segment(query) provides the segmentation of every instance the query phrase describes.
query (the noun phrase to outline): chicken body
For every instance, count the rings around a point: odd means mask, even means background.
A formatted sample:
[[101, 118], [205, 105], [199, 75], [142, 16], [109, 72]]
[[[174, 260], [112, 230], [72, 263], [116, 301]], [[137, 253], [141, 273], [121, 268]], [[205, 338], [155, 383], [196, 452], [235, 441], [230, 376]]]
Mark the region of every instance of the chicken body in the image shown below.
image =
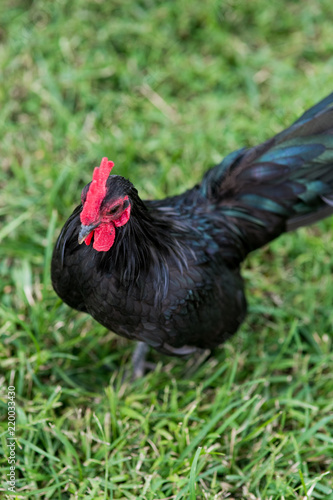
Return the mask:
[[246, 314], [246, 303], [240, 265], [249, 252], [260, 247], [286, 231], [315, 222], [333, 212], [333, 93], [309, 110], [291, 127], [259, 146], [234, 152], [206, 173], [201, 183], [180, 195], [156, 201], [142, 201], [131, 182], [117, 175], [108, 176], [107, 159], [101, 163], [100, 172], [105, 171], [104, 177], [97, 172], [92, 183], [85, 187], [82, 193], [82, 202], [73, 212], [61, 232], [54, 250], [52, 262], [52, 281], [56, 292], [69, 306], [88, 313], [104, 326], [122, 336], [144, 342], [161, 352], [172, 355], [189, 354], [194, 348], [213, 348], [235, 333]]

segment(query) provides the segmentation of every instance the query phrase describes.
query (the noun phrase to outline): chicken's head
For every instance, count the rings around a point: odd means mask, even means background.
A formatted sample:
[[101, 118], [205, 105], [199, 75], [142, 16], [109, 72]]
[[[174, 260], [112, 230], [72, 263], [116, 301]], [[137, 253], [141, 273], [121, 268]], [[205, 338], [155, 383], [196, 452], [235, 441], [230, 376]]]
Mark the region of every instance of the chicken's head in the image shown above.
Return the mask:
[[83, 208], [80, 215], [81, 227], [78, 239], [80, 244], [84, 242], [89, 245], [93, 238], [93, 248], [98, 251], [108, 251], [114, 243], [116, 227], [124, 226], [130, 218], [131, 204], [125, 188], [128, 181], [122, 177], [118, 176], [109, 176], [114, 164], [112, 161], [108, 161], [108, 158], [103, 158], [99, 167], [94, 169], [92, 182], [87, 185], [82, 191], [81, 198]]

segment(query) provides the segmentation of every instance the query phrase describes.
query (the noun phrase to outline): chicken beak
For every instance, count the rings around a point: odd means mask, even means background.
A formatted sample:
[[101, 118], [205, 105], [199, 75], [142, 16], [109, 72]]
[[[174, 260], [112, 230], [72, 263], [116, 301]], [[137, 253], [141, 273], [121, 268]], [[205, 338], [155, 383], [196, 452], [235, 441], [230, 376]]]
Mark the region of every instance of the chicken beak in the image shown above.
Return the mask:
[[98, 227], [99, 223], [98, 224], [94, 224], [90, 225], [87, 226], [82, 224], [78, 238], [78, 243], [81, 244], [82, 244], [90, 233], [97, 227]]

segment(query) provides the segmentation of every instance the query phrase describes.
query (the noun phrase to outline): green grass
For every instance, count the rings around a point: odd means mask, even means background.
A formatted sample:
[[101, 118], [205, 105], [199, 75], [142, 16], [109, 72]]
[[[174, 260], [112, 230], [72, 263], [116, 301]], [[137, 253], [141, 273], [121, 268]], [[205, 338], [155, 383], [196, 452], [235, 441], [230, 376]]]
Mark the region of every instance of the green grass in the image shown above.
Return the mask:
[[17, 492], [9, 498], [48, 499], [177, 499], [236, 499], [253, 500], [332, 499], [333, 410], [332, 345], [333, 313], [333, 218], [286, 236], [250, 256], [244, 266], [250, 309], [249, 316], [237, 335], [207, 361], [193, 368], [193, 360], [171, 359], [153, 352], [149, 355], [158, 368], [132, 384], [124, 375], [134, 346], [61, 303], [51, 288], [49, 267], [52, 249], [59, 230], [80, 198], [81, 188], [91, 179], [92, 169], [105, 154], [116, 162], [116, 173], [130, 177], [144, 198], [179, 193], [199, 180], [207, 168], [235, 149], [259, 143], [293, 122], [305, 109], [332, 91], [333, 33], [331, 0], [268, 2], [264, 0], [216, 2], [212, 1], [95, 0], [15, 1], [3, 0], [0, 24], [0, 156], [1, 160], [0, 195], [0, 398], [1, 499], [7, 489], [7, 385], [15, 385], [17, 412]]

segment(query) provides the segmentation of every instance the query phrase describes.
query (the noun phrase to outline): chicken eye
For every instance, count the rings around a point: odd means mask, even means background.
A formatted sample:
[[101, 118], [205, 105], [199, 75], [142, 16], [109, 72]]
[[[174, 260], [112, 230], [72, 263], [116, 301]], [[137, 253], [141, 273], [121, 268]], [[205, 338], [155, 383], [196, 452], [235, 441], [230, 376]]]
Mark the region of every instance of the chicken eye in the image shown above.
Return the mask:
[[116, 205], [112, 208], [109, 210], [109, 214], [112, 215], [116, 213], [120, 207], [120, 205], [118, 204]]

